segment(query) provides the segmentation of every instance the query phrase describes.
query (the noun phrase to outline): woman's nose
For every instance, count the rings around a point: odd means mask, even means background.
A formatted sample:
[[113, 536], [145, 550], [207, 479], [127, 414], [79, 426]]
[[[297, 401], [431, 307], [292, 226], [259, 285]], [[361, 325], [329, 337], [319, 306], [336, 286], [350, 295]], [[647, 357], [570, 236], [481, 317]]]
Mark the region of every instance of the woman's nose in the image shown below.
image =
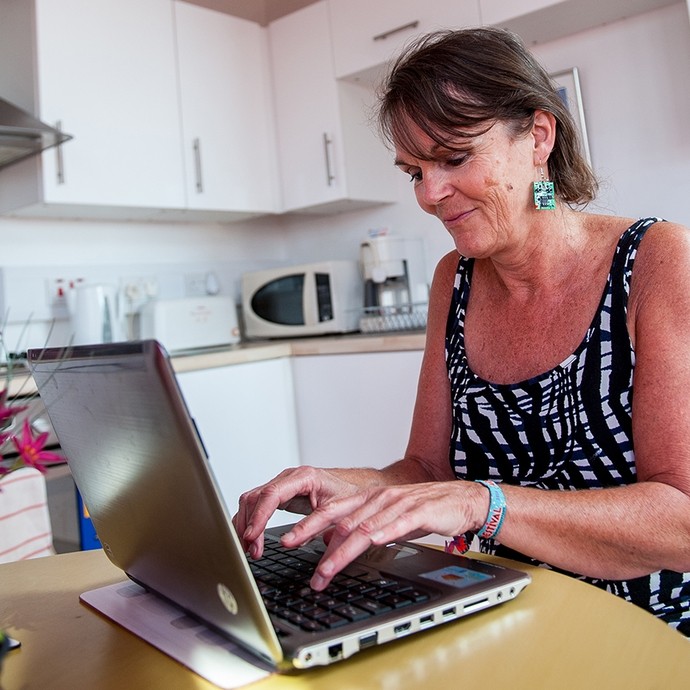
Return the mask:
[[421, 183], [416, 188], [418, 199], [420, 204], [431, 205], [436, 205], [450, 194], [451, 187], [446, 175], [441, 171], [433, 170], [424, 171]]

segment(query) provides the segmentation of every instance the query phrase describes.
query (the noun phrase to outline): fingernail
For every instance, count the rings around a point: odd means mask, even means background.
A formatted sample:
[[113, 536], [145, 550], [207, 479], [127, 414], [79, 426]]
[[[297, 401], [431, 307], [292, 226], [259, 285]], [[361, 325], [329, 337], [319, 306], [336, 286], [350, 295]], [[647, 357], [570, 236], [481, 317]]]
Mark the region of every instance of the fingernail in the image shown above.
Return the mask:
[[320, 574], [315, 573], [311, 580], [311, 585], [312, 589], [319, 591], [325, 588], [327, 580], [319, 575]]

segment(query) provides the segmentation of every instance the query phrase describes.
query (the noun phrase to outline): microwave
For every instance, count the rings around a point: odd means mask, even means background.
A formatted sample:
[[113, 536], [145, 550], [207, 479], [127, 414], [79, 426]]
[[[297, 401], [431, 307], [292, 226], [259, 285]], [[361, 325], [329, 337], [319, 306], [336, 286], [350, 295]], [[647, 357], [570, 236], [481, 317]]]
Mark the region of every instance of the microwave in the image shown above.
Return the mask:
[[359, 321], [364, 303], [364, 290], [359, 265], [356, 261], [333, 260], [294, 266], [249, 272], [242, 275], [242, 308], [246, 338], [268, 338], [291, 337], [344, 333], [359, 330]]

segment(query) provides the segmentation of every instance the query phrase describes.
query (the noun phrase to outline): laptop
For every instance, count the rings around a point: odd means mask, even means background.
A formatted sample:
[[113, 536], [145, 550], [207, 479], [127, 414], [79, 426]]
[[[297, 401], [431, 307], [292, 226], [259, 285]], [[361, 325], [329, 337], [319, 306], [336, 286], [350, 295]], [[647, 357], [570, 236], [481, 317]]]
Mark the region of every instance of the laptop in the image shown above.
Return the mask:
[[283, 550], [279, 538], [291, 525], [266, 530], [266, 557], [254, 562], [244, 553], [212, 471], [200, 437], [187, 408], [166, 351], [156, 340], [28, 350], [29, 366], [73, 476], [107, 557], [136, 584], [172, 603], [280, 671], [326, 665], [342, 660], [361, 650], [428, 629], [515, 598], [531, 580], [528, 574], [409, 542], [373, 547], [336, 577], [328, 589], [319, 594], [308, 587], [309, 578], [325, 547], [319, 538], [301, 549]]

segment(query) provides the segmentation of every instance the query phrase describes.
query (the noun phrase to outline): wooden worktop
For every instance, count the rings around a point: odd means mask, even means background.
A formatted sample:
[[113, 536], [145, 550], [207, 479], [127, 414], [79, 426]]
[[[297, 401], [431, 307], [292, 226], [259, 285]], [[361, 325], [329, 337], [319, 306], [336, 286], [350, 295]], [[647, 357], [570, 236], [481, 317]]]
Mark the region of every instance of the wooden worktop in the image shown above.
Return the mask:
[[220, 367], [234, 364], [286, 357], [404, 351], [424, 349], [425, 332], [410, 332], [412, 333], [358, 334], [291, 339], [248, 342], [211, 352], [192, 353], [181, 356], [172, 356], [173, 368], [178, 372]]

